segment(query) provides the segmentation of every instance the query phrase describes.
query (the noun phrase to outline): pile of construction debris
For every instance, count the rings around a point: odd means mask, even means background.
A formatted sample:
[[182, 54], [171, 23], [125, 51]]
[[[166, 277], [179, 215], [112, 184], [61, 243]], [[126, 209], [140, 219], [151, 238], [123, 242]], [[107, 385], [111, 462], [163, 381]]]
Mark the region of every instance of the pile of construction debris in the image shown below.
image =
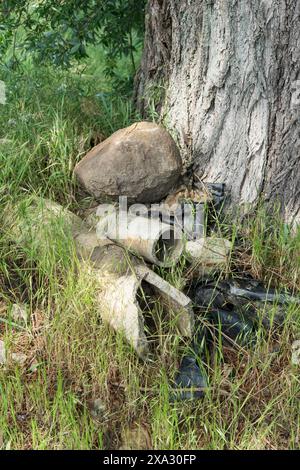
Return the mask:
[[[75, 174], [82, 187], [100, 203], [84, 213], [81, 218], [51, 201], [33, 199], [27, 228], [14, 214], [13, 225], [16, 240], [20, 243], [25, 240], [28, 233], [36, 238], [40, 249], [44, 246], [40, 228], [52, 222], [54, 217], [63, 218], [73, 235], [80, 261], [89, 267], [99, 288], [97, 301], [102, 319], [115, 330], [122, 332], [142, 360], [147, 360], [150, 350], [145, 329], [142, 300], [145, 291], [151, 296], [155, 297], [174, 318], [180, 337], [189, 339], [192, 353], [182, 358], [172, 391], [171, 398], [175, 400], [201, 397], [207, 385], [207, 378], [202, 366], [199, 362], [215, 330], [206, 326], [206, 320], [211, 325], [220, 326], [226, 340], [243, 345], [251, 343], [255, 337], [255, 324], [258, 320], [256, 301], [287, 301], [286, 297], [278, 297], [275, 292], [266, 291], [256, 284], [240, 280], [227, 280], [216, 284], [214, 274], [227, 269], [232, 248], [231, 242], [219, 236], [207, 221], [210, 213], [219, 211], [224, 197], [224, 185], [219, 183], [211, 184], [198, 183], [183, 184], [181, 158], [175, 143], [166, 130], [153, 123], [141, 122], [117, 132], [94, 148], [76, 165]], [[191, 281], [184, 292], [176, 288], [155, 272], [154, 266], [168, 270], [175, 266], [184, 255]], [[269, 318], [263, 318], [267, 327]]]
[[[91, 211], [85, 221], [89, 228], [89, 235], [80, 234], [76, 237], [77, 245], [84, 245], [88, 236], [93, 237], [96, 246], [88, 255], [97, 270], [99, 283], [103, 285], [99, 298], [102, 318], [117, 331], [121, 331], [142, 359], [148, 359], [150, 352], [149, 345], [145, 331], [144, 313], [141, 300], [145, 299], [145, 291], [158, 298], [168, 312], [173, 314], [181, 338], [193, 338], [195, 330], [195, 322], [192, 300], [153, 271], [152, 265], [167, 269], [175, 265], [184, 253], [194, 273], [198, 272], [198, 276], [226, 266], [231, 245], [227, 240], [216, 238], [204, 238], [204, 212], [208, 202], [219, 202], [223, 196], [223, 185], [212, 185], [211, 189], [217, 191], [220, 200], [214, 201], [208, 187], [202, 186], [201, 190], [181, 184], [182, 163], [176, 144], [166, 130], [153, 123], [143, 122], [119, 131], [90, 151], [75, 168], [75, 174], [85, 190], [98, 199], [108, 197], [110, 201], [118, 199], [116, 205], [106, 206], [101, 205]], [[206, 383], [197, 364], [188, 365], [194, 370], [196, 366], [197, 388], [201, 387], [201, 392]], [[122, 207], [123, 202], [134, 205]]]

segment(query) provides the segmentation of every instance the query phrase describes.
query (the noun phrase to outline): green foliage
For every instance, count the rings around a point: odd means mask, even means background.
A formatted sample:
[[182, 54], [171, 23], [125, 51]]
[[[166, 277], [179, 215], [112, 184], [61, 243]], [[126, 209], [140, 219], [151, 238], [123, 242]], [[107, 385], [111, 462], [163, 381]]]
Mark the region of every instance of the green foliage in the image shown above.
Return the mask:
[[[114, 93], [111, 81], [103, 75], [103, 67], [97, 64], [103, 57], [103, 49], [99, 46], [92, 51], [92, 63], [86, 63], [85, 73], [78, 74], [72, 68], [68, 70], [57, 70], [51, 66], [36, 67], [28, 61], [22, 64], [21, 70], [10, 71], [0, 67], [0, 80], [4, 81], [6, 86], [7, 104], [0, 106], [0, 207], [9, 199], [17, 199], [25, 193], [35, 192], [65, 204], [73, 203], [76, 187], [72, 174], [74, 165], [91, 146], [99, 142], [118, 129], [129, 125], [140, 118], [133, 112], [132, 102], [121, 94]], [[126, 79], [128, 73], [122, 60], [122, 70], [117, 69], [120, 77]]]
[[59, 1], [55, 0], [42, 0], [38, 2], [33, 2], [29, 0], [4, 0], [0, 7], [0, 52], [2, 59], [10, 44], [12, 48], [12, 61], [9, 65], [16, 65], [18, 59], [15, 49], [21, 49], [23, 53], [30, 53], [38, 63], [52, 63], [59, 66], [69, 67], [75, 61], [81, 60], [88, 55], [87, 49], [89, 45], [103, 44], [106, 54], [106, 70], [107, 74], [113, 75], [118, 59], [122, 56], [130, 57], [134, 74], [135, 68], [134, 54], [143, 37], [145, 0], [88, 0], [84, 1], [78, 0]]

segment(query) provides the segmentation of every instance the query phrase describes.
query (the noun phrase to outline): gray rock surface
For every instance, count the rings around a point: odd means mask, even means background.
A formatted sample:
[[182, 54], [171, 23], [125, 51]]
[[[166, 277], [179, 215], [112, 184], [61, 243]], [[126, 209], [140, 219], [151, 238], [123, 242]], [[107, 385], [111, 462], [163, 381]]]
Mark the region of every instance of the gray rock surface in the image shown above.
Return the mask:
[[20, 322], [26, 324], [27, 320], [28, 312], [27, 314], [27, 309], [26, 305], [22, 304], [13, 304], [12, 307], [11, 314], [13, 321], [18, 322], [16, 323]]
[[182, 169], [181, 157], [174, 141], [168, 132], [163, 128], [154, 123], [146, 122], [138, 122], [127, 128], [119, 130], [107, 139], [92, 149], [75, 167], [75, 175], [85, 190], [98, 199], [108, 197], [114, 199], [121, 195], [128, 197], [129, 202], [157, 202], [167, 195], [174, 185], [178, 182]]
[[[7, 352], [6, 350], [4, 341], [0, 340], [0, 365], [4, 365], [6, 364], [8, 359], [7, 356]], [[23, 365], [25, 362], [27, 358], [28, 357], [24, 354], [20, 353], [11, 353], [11, 357], [12, 361], [16, 362], [21, 365]]]
[[5, 345], [3, 341], [1, 339], [0, 341], [0, 365], [2, 365], [6, 363], [6, 354]]

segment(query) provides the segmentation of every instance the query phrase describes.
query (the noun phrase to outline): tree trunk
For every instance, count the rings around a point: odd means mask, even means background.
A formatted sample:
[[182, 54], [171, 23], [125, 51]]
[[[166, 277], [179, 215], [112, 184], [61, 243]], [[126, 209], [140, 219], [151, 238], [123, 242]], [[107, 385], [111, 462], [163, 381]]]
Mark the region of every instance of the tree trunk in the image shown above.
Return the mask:
[[175, 135], [187, 168], [191, 168], [193, 176], [204, 181], [225, 182], [229, 191], [231, 203], [256, 203], [260, 196], [272, 203], [278, 200], [282, 205], [285, 219], [289, 221], [299, 220], [300, 182], [300, 78], [299, 61], [300, 39], [300, 0], [149, 0], [146, 18], [146, 31], [144, 52], [141, 67], [136, 80], [136, 98], [139, 109], [145, 117], [157, 112], [161, 120]]

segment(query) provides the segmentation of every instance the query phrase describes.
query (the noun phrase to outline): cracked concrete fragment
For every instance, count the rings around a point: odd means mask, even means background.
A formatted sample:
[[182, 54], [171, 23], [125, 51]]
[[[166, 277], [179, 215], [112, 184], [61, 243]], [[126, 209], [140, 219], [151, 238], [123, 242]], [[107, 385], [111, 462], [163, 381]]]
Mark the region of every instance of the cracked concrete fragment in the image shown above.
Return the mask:
[[141, 265], [136, 267], [136, 273], [152, 286], [165, 305], [177, 314], [177, 326], [182, 336], [188, 337], [192, 337], [194, 325], [194, 318], [191, 299], [159, 276], [146, 266]]
[[109, 324], [114, 330], [123, 332], [126, 338], [141, 358], [145, 359], [149, 352], [149, 347], [145, 333], [143, 314], [138, 301], [138, 293], [143, 281], [148, 283], [154, 290], [156, 295], [163, 300], [164, 304], [171, 308], [177, 316], [177, 326], [182, 336], [192, 336], [194, 324], [194, 319], [191, 300], [181, 292], [162, 279], [149, 268], [134, 258], [129, 256], [122, 248], [112, 244], [99, 251], [95, 264], [94, 273], [99, 284], [102, 288], [98, 297], [99, 308], [103, 321]]
[[[155, 293], [177, 316], [177, 325], [182, 336], [192, 336], [194, 318], [190, 299], [176, 289], [153, 272], [141, 260], [136, 258], [124, 249], [107, 239], [96, 239], [95, 230], [90, 230], [87, 225], [78, 217], [60, 206], [50, 201], [33, 198], [32, 205], [28, 205], [29, 210], [25, 213], [25, 217], [12, 219], [12, 225], [16, 240], [25, 244], [33, 236], [41, 253], [46, 252], [49, 239], [43, 229], [48, 223], [51, 228], [51, 223], [61, 216], [63, 230], [70, 230], [77, 248], [77, 254], [82, 261], [87, 263], [88, 268], [95, 279], [95, 289], [99, 289], [98, 300], [99, 313], [104, 321], [110, 325], [117, 331], [122, 331], [129, 342], [134, 348], [140, 357], [145, 358], [149, 351], [149, 346], [145, 335], [143, 314], [138, 299], [138, 293], [144, 280], [154, 289]], [[22, 361], [26, 359], [15, 355], [14, 360]], [[179, 252], [182, 248], [180, 243]], [[143, 251], [139, 254], [145, 255]]]
[[207, 237], [192, 241], [188, 241], [186, 245], [186, 253], [192, 264], [192, 267], [203, 272], [203, 274], [207, 274], [214, 270], [224, 268], [228, 262], [228, 258], [231, 248], [231, 243], [229, 240], [222, 238], [217, 238]]
[[97, 235], [99, 240], [103, 240], [105, 237], [116, 242], [133, 253], [146, 259], [152, 263], [162, 267], [168, 267], [174, 265], [179, 259], [182, 253], [184, 245], [182, 238], [182, 231], [175, 227], [162, 222], [158, 219], [139, 216], [133, 216], [128, 214], [126, 220], [120, 219], [120, 215], [110, 214], [98, 222], [97, 229]]

